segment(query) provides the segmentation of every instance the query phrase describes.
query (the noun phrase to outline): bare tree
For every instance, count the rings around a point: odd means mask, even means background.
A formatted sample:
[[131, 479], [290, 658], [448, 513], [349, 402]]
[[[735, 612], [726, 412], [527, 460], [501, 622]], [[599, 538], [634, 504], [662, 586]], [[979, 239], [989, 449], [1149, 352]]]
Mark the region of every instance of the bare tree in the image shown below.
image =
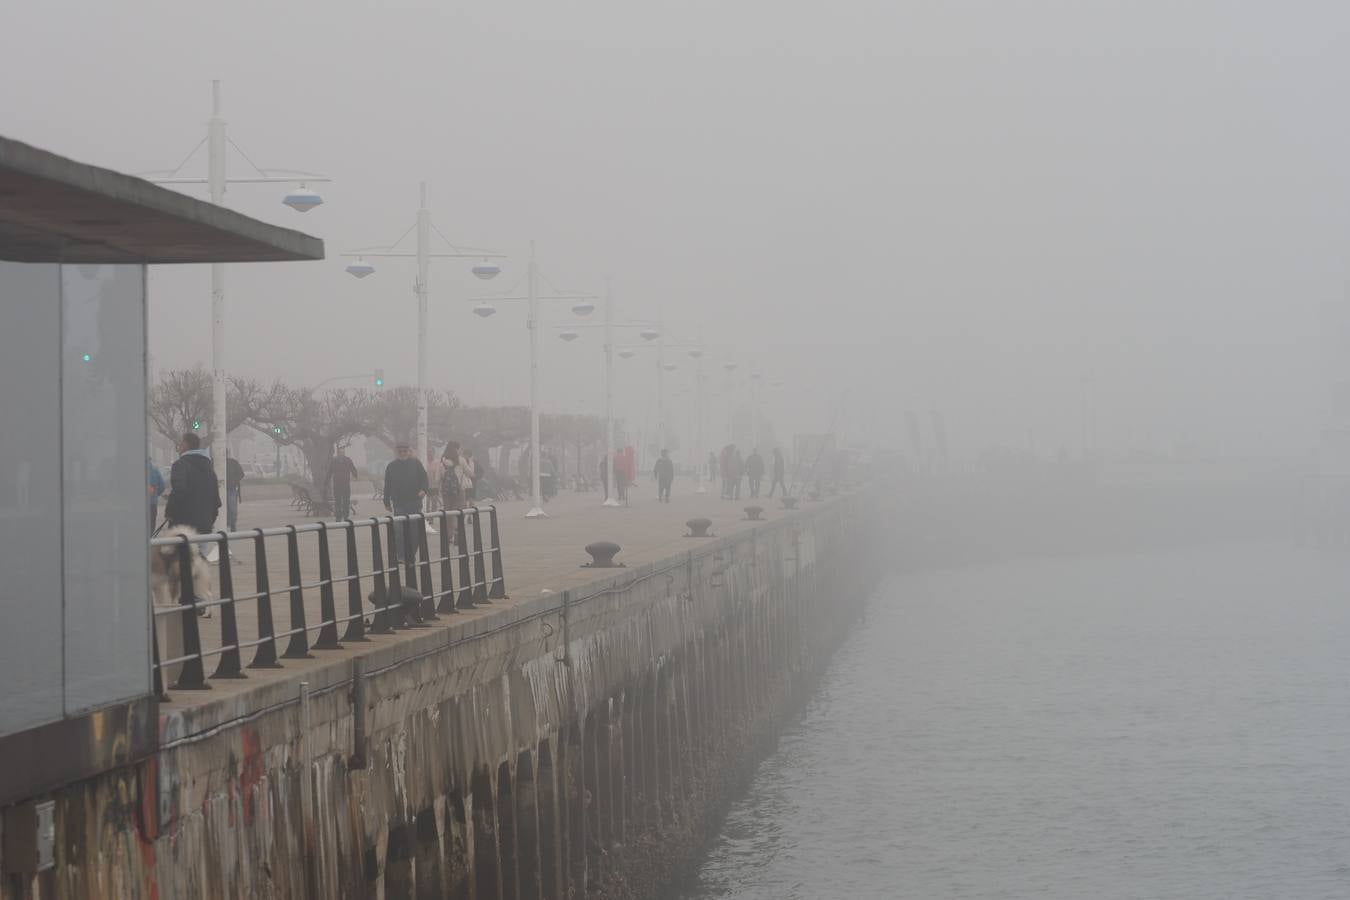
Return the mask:
[[[412, 387], [402, 386], [386, 389], [373, 396], [375, 428], [370, 434], [391, 448], [402, 442], [414, 443], [418, 424], [417, 391]], [[453, 413], [460, 406], [458, 398], [451, 392], [429, 390], [428, 395], [428, 434], [432, 444], [448, 441]]]
[[283, 445], [297, 447], [305, 457], [314, 485], [325, 499], [329, 496], [328, 469], [336, 447], [357, 435], [377, 434], [381, 419], [378, 397], [365, 390], [334, 390], [316, 397], [310, 388], [291, 387], [277, 382], [265, 388], [255, 383], [242, 383], [237, 387], [241, 406], [248, 408], [247, 421], [250, 426]]
[[528, 438], [530, 433], [530, 419], [528, 406], [476, 406], [472, 407], [461, 407], [453, 411], [450, 418], [451, 437], [477, 450], [497, 446], [513, 444]]
[[[199, 366], [191, 369], [169, 370], [161, 373], [149, 393], [147, 411], [151, 426], [155, 431], [173, 443], [187, 431], [197, 431], [204, 446], [210, 446], [213, 405], [213, 386], [211, 373]], [[232, 429], [246, 425], [261, 398], [270, 390], [251, 380], [235, 378], [227, 386], [227, 420]]]
[[209, 419], [213, 403], [212, 375], [201, 366], [191, 369], [163, 371], [150, 391], [147, 410], [154, 431], [174, 443], [184, 432], [194, 430], [193, 425], [197, 424], [204, 443], [210, 442]]

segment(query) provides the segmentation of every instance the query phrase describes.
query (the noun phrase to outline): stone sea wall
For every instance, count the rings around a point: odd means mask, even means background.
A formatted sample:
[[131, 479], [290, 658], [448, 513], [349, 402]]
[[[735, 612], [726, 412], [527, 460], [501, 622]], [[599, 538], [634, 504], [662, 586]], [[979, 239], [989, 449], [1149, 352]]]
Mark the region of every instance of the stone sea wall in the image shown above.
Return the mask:
[[[57, 868], [33, 882], [4, 881], [0, 897], [125, 898], [460, 898], [658, 898], [696, 853], [735, 786], [806, 691], [863, 604], [885, 562], [874, 549], [871, 503], [851, 495], [815, 505], [725, 538], [690, 539], [687, 553], [631, 569], [597, 570], [598, 581], [562, 594], [534, 598], [466, 624], [433, 648], [365, 658], [364, 691], [355, 690], [350, 660], [312, 676], [306, 704], [283, 686], [258, 691], [215, 726], [164, 730], [161, 751], [144, 763], [72, 786], [57, 795]], [[358, 702], [364, 709], [365, 741], [357, 742]]]

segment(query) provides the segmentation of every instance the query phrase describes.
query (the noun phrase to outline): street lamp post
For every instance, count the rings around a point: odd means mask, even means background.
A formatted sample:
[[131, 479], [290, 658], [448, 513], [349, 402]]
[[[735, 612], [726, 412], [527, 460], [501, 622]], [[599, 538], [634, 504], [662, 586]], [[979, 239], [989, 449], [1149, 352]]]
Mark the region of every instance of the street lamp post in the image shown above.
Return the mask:
[[[208, 188], [209, 199], [214, 204], [223, 206], [227, 184], [294, 183], [300, 185], [284, 196], [282, 203], [299, 212], [306, 212], [323, 203], [322, 198], [307, 187], [308, 183], [329, 182], [330, 178], [297, 170], [259, 168], [249, 160], [256, 173], [254, 177], [232, 178], [227, 177], [227, 151], [232, 142], [227, 138], [225, 121], [221, 115], [221, 95], [219, 79], [212, 82], [212, 115], [207, 124], [207, 135], [175, 169], [144, 173], [155, 183], [168, 185], [205, 184]], [[228, 429], [226, 420], [225, 313], [224, 265], [214, 262], [211, 266], [213, 410], [211, 421], [211, 446], [224, 449]], [[207, 178], [178, 177], [178, 173], [196, 154], [204, 142], [207, 148]]]
[[[616, 484], [613, 466], [616, 439], [613, 409], [613, 360], [615, 353], [613, 334], [615, 328], [641, 328], [640, 336], [648, 342], [659, 337], [659, 331], [646, 322], [627, 322], [617, 323], [613, 321], [613, 300], [611, 284], [607, 278], [604, 300], [604, 318], [599, 327], [604, 327], [604, 384], [606, 428], [606, 465], [610, 468], [611, 481]], [[596, 326], [590, 323], [575, 323], [564, 327], [559, 336], [569, 342], [579, 337], [575, 329]], [[580, 315], [588, 315], [594, 308], [588, 303], [573, 305], [573, 311]], [[614, 495], [618, 491], [612, 491], [603, 502], [602, 506], [615, 507], [621, 506]], [[619, 355], [627, 359], [634, 355], [633, 344], [619, 349]]]
[[706, 451], [704, 431], [705, 408], [704, 403], [704, 370], [703, 363], [704, 351], [702, 347], [701, 332], [700, 328], [700, 346], [689, 349], [686, 353], [696, 361], [695, 384], [695, 443], [696, 441], [695, 454], [696, 494], [703, 494], [708, 491], [703, 478], [704, 455]]
[[474, 313], [484, 318], [494, 315], [495, 309], [491, 304], [498, 301], [527, 303], [527, 327], [529, 331], [530, 363], [531, 477], [531, 507], [525, 518], [546, 518], [542, 503], [539, 416], [538, 364], [539, 306], [542, 299], [572, 301], [578, 314], [587, 315], [594, 309], [593, 301], [598, 298], [594, 295], [570, 293], [543, 298], [539, 296], [539, 272], [536, 259], [534, 242], [531, 240], [527, 273], [527, 295], [523, 297], [483, 297], [474, 308]]
[[734, 374], [739, 365], [735, 362], [729, 361], [723, 364], [723, 368], [726, 373], [726, 385], [725, 390], [727, 406], [727, 443], [734, 443], [734, 423], [735, 407]]
[[[428, 206], [426, 181], [420, 184], [420, 202], [414, 227], [416, 231], [416, 252], [400, 251], [396, 248], [406, 234], [389, 247], [373, 247], [342, 254], [343, 257], [355, 257], [356, 261], [345, 267], [348, 273], [359, 279], [364, 279], [375, 272], [375, 267], [365, 258], [416, 258], [417, 277], [414, 287], [418, 305], [417, 394], [418, 413], [417, 440], [418, 459], [425, 464], [428, 450], [427, 347], [429, 325], [428, 288], [430, 260], [434, 258], [469, 258], [482, 260], [470, 270], [477, 277], [484, 280], [495, 278], [501, 268], [491, 260], [506, 258], [503, 254], [475, 248], [462, 248], [452, 244], [434, 227]], [[430, 239], [433, 229], [454, 252], [432, 252]]]
[[[667, 396], [665, 388], [665, 375], [678, 369], [675, 363], [665, 361], [665, 350], [684, 350], [690, 358], [696, 359], [696, 408], [695, 412], [696, 452], [699, 456], [699, 463], [696, 469], [696, 493], [707, 493], [702, 483], [701, 464], [701, 455], [704, 451], [702, 431], [703, 410], [702, 391], [702, 359], [705, 351], [702, 343], [667, 343], [663, 329], [645, 328], [639, 335], [646, 341], [656, 341], [657, 353], [657, 382], [658, 406], [657, 439], [662, 448], [669, 445], [669, 436], [667, 424]], [[637, 345], [629, 345], [619, 352], [624, 359], [634, 356]]]

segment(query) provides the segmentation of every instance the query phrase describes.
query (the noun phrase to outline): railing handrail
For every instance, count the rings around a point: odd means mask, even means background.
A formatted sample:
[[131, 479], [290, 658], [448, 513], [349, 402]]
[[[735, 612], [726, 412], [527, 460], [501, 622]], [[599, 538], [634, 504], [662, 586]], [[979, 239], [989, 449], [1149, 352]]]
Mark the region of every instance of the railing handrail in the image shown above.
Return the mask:
[[462, 519], [466, 513], [496, 514], [496, 507], [491, 505], [433, 511], [429, 513], [399, 514], [342, 519], [237, 531], [231, 532], [216, 530], [185, 535], [162, 536], [151, 538], [150, 546], [171, 546], [181, 543], [185, 540], [189, 543], [218, 543], [223, 537], [229, 540], [241, 540], [252, 539], [258, 536], [267, 537], [285, 536], [293, 530], [298, 534], [320, 532], [326, 526], [328, 530], [342, 530], [359, 526], [364, 527], [377, 522], [434, 521], [454, 516]]

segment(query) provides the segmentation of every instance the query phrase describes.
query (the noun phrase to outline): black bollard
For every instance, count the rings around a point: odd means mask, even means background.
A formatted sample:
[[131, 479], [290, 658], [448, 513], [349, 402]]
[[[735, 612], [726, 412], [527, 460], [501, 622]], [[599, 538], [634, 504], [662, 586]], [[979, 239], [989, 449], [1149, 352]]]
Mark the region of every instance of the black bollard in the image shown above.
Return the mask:
[[613, 542], [605, 541], [600, 541], [586, 545], [585, 550], [592, 558], [592, 562], [581, 567], [602, 568], [623, 567], [623, 564], [614, 562], [614, 557], [621, 549], [619, 545]]
[[783, 496], [781, 501], [784, 509], [793, 510], [797, 508], [798, 498], [795, 497]]
[[746, 515], [747, 521], [761, 521], [762, 519], [763, 507], [756, 505], [752, 505], [744, 508]]
[[707, 518], [693, 518], [686, 522], [689, 532], [686, 537], [702, 538], [715, 536], [709, 530], [712, 524], [711, 520]]

